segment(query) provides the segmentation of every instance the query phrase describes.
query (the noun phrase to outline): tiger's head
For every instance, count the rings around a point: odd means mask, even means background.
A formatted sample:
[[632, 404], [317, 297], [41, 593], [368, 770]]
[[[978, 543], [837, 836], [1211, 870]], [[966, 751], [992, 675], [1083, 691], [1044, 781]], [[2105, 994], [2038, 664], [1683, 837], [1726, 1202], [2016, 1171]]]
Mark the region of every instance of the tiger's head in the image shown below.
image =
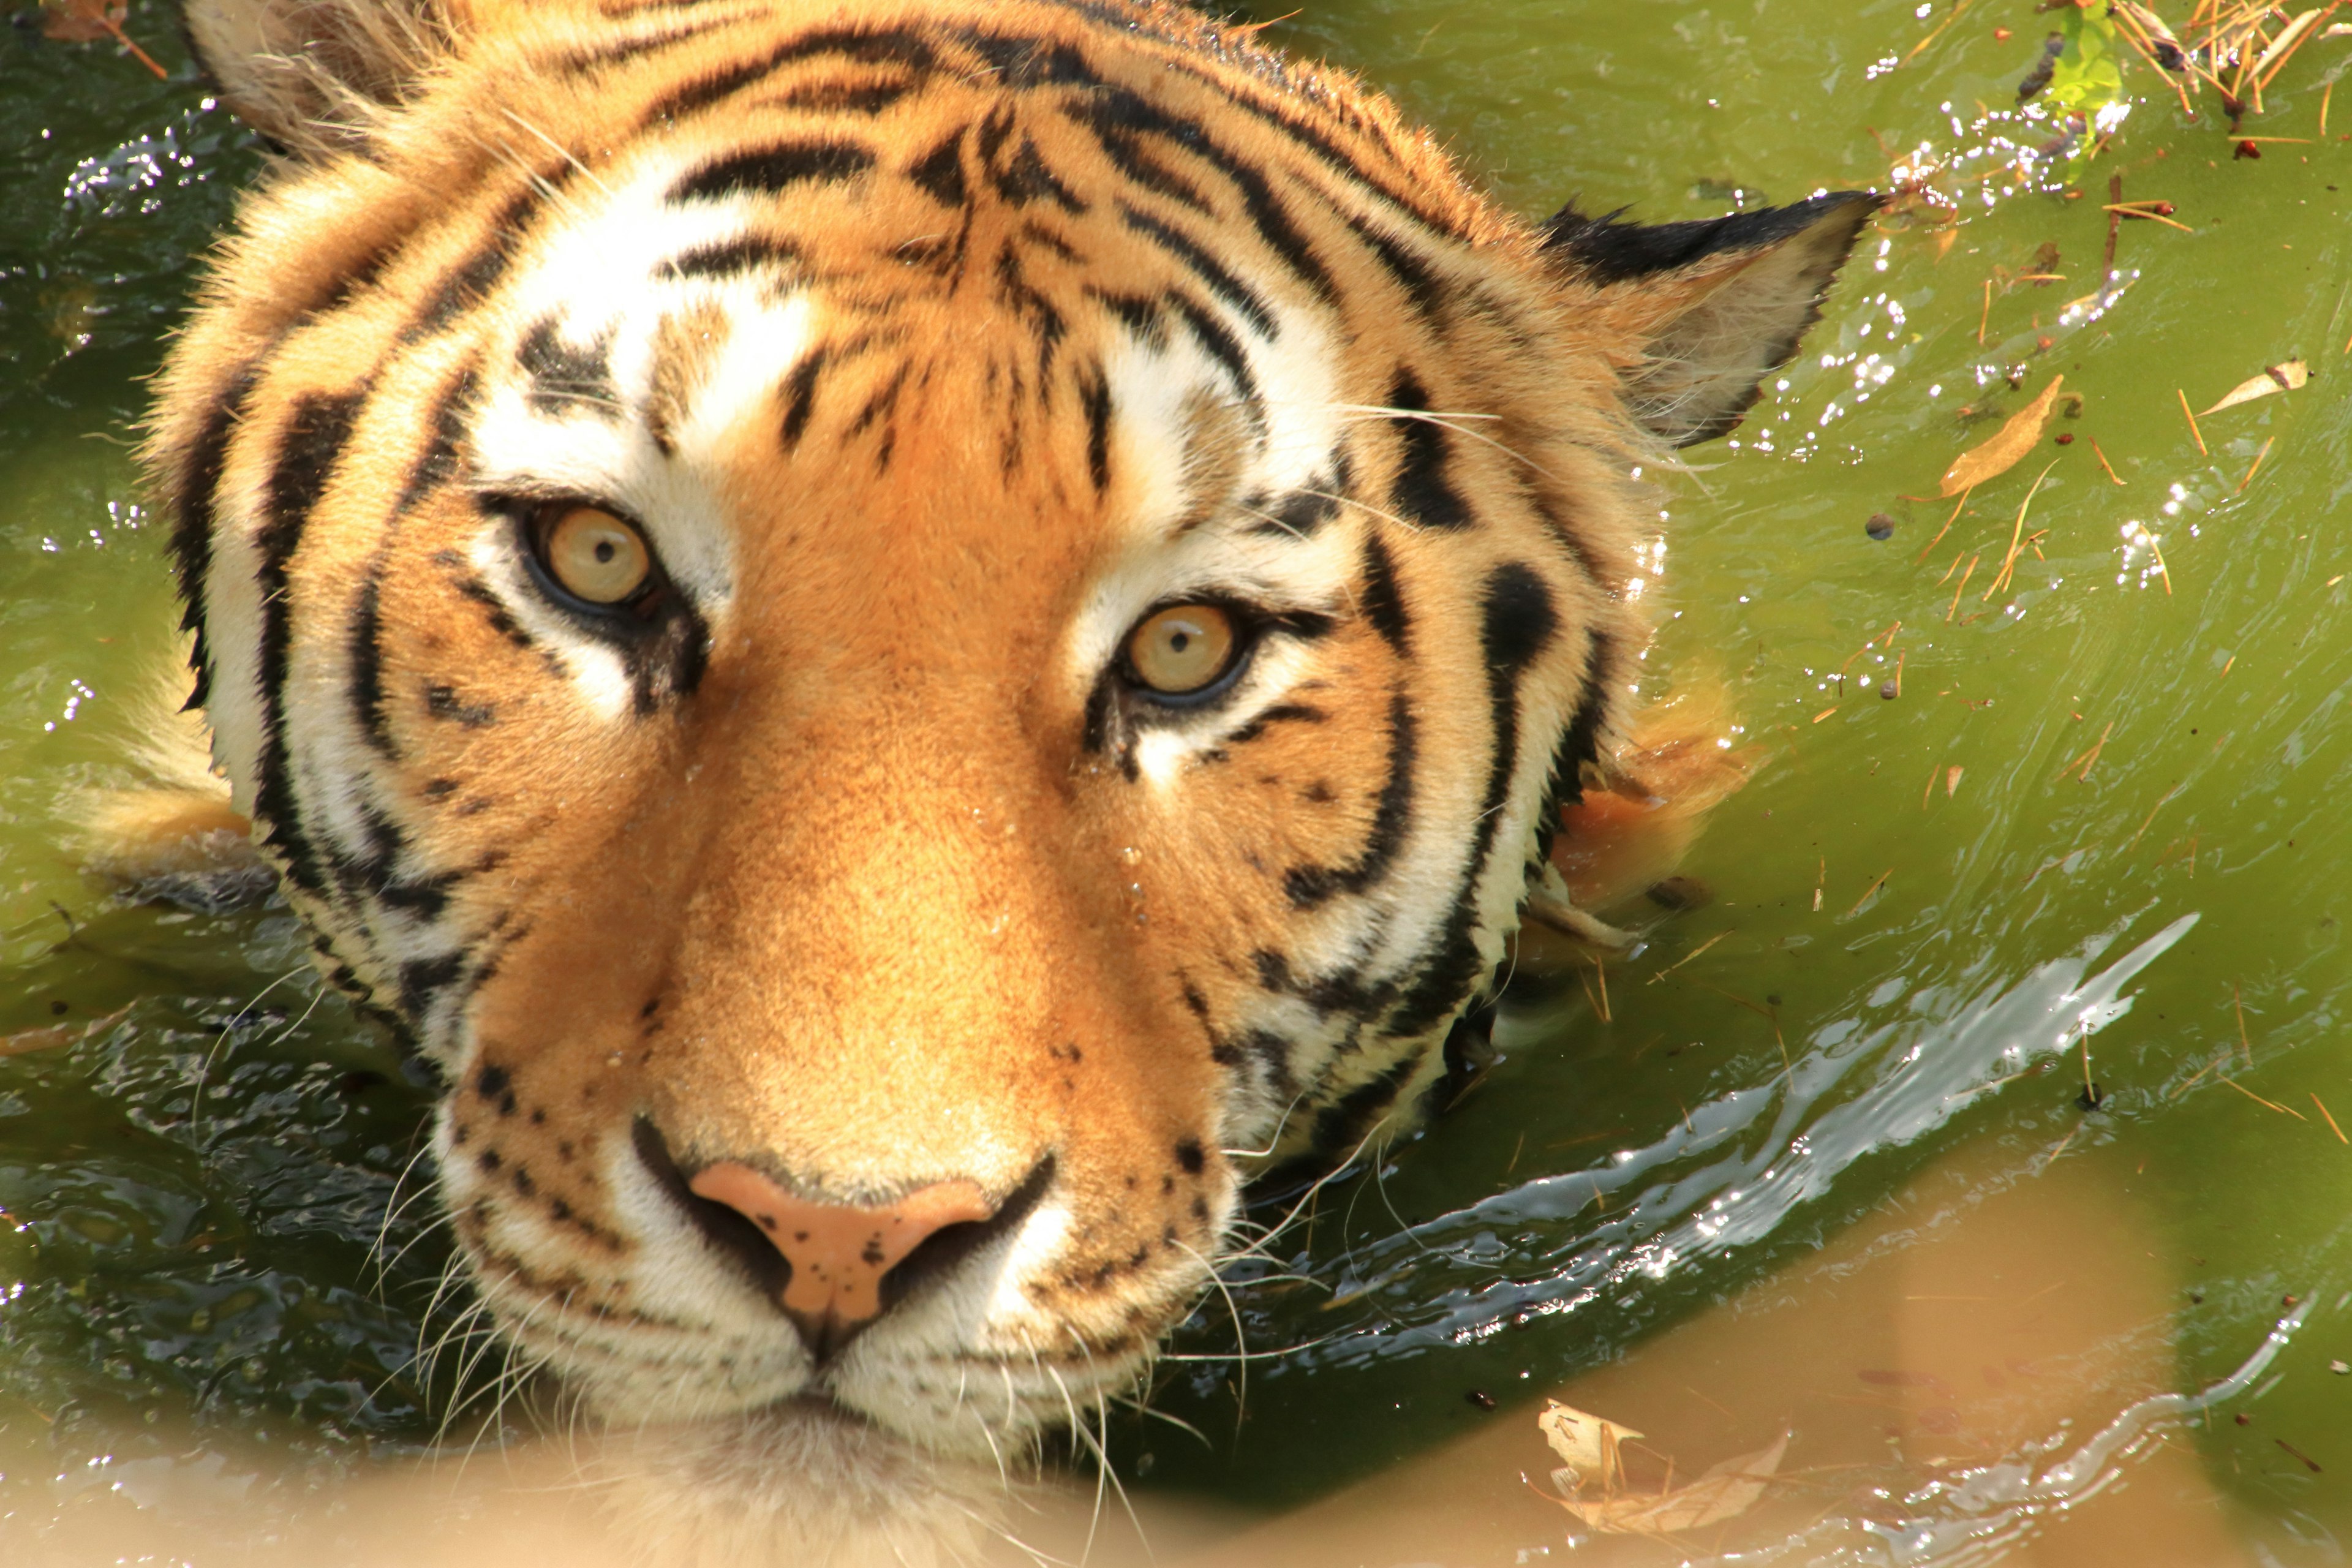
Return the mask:
[[190, 25], [228, 100], [285, 153], [222, 250], [162, 382], [150, 456], [170, 501], [215, 749], [335, 982], [392, 1021], [445, 1080], [433, 1147], [461, 1249], [507, 1335], [621, 1418], [702, 1418], [806, 1403], [938, 1450], [987, 1450], [1126, 1386], [1209, 1279], [1252, 1171], [1393, 1130], [1443, 1072], [1449, 1032], [1492, 980], [1565, 800], [1622, 710], [1645, 633], [1636, 599], [1656, 514], [1641, 473], [1732, 424], [1807, 324], [1873, 201], [1859, 195], [1664, 228], [1505, 214], [1367, 89], [1170, 5], [953, 0], [199, 0]]

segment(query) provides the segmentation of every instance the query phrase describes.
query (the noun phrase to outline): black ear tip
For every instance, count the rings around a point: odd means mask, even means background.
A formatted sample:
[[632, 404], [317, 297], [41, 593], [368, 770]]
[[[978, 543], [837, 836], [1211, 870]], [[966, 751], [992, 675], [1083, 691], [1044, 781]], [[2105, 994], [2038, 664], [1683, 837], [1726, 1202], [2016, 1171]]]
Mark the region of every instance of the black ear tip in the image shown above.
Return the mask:
[[1827, 221], [1851, 217], [1844, 233], [1848, 239], [1887, 199], [1873, 191], [1847, 190], [1822, 193], [1796, 203], [1705, 219], [1654, 225], [1619, 222], [1623, 207], [1596, 218], [1580, 214], [1572, 201], [1545, 225], [1544, 251], [1597, 283], [1615, 283], [1687, 266], [1722, 251], [1753, 249], [1780, 243]]

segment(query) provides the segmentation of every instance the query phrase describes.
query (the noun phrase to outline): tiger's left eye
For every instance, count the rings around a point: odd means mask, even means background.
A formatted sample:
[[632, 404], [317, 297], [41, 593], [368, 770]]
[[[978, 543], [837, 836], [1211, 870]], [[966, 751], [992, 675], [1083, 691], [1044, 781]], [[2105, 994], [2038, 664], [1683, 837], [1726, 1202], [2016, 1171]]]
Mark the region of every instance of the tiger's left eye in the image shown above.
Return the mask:
[[1170, 606], [1147, 616], [1129, 636], [1126, 650], [1128, 662], [1137, 680], [1153, 691], [1169, 696], [1188, 695], [1211, 686], [1232, 667], [1241, 643], [1229, 613], [1213, 605], [1190, 604]]
[[542, 556], [549, 573], [568, 592], [593, 605], [617, 605], [632, 597], [644, 587], [652, 574], [652, 554], [638, 530], [615, 515], [593, 506], [572, 506], [557, 514], [541, 533]]

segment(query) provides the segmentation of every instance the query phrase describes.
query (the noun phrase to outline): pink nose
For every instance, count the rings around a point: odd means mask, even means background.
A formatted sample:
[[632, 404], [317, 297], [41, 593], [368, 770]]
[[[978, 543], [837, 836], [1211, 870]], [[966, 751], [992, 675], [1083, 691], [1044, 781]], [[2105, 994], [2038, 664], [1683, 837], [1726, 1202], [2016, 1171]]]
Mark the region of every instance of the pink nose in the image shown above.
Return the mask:
[[821, 1360], [881, 1313], [883, 1279], [925, 1240], [950, 1226], [989, 1220], [995, 1211], [973, 1183], [960, 1180], [922, 1187], [887, 1205], [873, 1207], [814, 1202], [796, 1195], [748, 1165], [730, 1163], [709, 1166], [692, 1177], [688, 1186], [696, 1195], [722, 1204], [753, 1221], [791, 1266], [780, 1305]]

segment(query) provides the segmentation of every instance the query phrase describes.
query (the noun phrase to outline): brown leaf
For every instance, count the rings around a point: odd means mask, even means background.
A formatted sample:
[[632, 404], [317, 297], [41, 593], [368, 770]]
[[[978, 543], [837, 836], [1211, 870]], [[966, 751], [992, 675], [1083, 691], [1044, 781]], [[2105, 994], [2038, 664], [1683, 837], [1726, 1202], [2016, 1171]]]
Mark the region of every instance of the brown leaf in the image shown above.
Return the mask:
[[2007, 471], [2036, 447], [2063, 379], [2063, 374], [2054, 378], [2031, 404], [2010, 417], [1993, 437], [1960, 455], [1947, 471], [1941, 480], [1940, 494], [1948, 497], [1982, 484]]
[[0, 1058], [67, 1047], [110, 1028], [127, 1016], [130, 1009], [126, 1008], [82, 1024], [68, 1024], [23, 1030], [0, 1037]]
[[112, 37], [129, 12], [126, 0], [43, 0], [43, 36], [49, 40], [62, 42], [94, 42]]
[[2300, 389], [2308, 382], [2309, 372], [2305, 362], [2296, 358], [2266, 368], [2260, 374], [2240, 384], [2210, 407], [2201, 412], [2201, 417], [2238, 405], [2283, 392]]
[[1778, 1468], [1790, 1436], [1785, 1433], [1766, 1448], [1719, 1463], [1686, 1486], [1655, 1495], [1623, 1494], [1590, 1500], [1555, 1496], [1550, 1499], [1594, 1531], [1607, 1533], [1659, 1534], [1704, 1529], [1738, 1516], [1759, 1500]]

